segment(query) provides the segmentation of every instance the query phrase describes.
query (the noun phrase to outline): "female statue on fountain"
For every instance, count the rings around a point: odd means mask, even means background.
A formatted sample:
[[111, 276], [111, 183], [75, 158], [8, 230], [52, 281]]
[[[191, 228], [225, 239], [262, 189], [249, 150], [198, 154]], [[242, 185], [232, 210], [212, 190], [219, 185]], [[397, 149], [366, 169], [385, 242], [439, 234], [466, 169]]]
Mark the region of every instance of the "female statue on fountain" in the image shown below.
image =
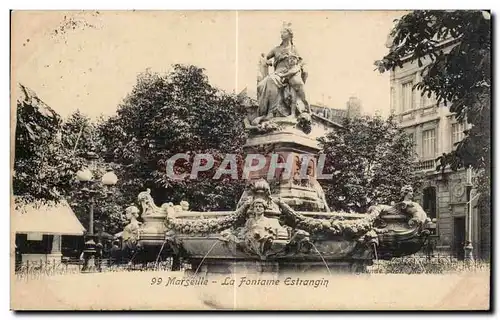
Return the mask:
[[414, 194], [412, 186], [406, 185], [402, 187], [400, 195], [401, 195], [401, 202], [396, 206], [412, 218], [408, 221], [410, 226], [418, 225], [422, 225], [431, 222], [426, 213], [423, 209], [418, 203], [413, 201]]
[[[277, 114], [280, 116], [288, 116], [293, 117], [304, 112], [310, 113], [310, 107], [305, 95], [304, 84], [307, 78], [307, 74], [304, 69], [304, 64], [302, 58], [298, 53], [293, 43], [293, 33], [290, 24], [285, 23], [281, 32], [281, 37], [282, 41], [280, 45], [274, 48], [261, 60], [260, 67], [261, 67], [257, 92], [259, 107], [258, 114], [261, 120], [268, 120], [272, 118]], [[269, 75], [267, 69], [271, 64], [274, 68], [274, 72]], [[303, 107], [300, 107], [296, 100], [302, 101]]]
[[139, 216], [139, 209], [134, 206], [128, 206], [125, 211], [126, 219], [130, 221], [125, 227], [122, 233], [122, 238], [123, 242], [122, 249], [124, 256], [130, 258], [136, 252], [139, 238], [139, 233], [140, 223], [137, 219]]
[[245, 236], [244, 234], [245, 242], [257, 252], [262, 254], [268, 250], [278, 234], [278, 232], [275, 225], [271, 219], [264, 216], [265, 209], [268, 204], [264, 199], [258, 198], [251, 202], [251, 216], [247, 219], [244, 230]]

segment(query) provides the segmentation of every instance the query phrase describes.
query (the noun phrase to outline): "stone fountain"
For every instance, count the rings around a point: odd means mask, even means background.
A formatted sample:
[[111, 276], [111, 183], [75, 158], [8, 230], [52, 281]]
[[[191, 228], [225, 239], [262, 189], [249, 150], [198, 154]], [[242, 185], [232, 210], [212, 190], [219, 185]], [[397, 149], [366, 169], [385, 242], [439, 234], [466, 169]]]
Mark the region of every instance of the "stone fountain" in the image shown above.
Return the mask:
[[[304, 90], [307, 74], [303, 61], [292, 42], [293, 33], [289, 24], [283, 24], [282, 43], [266, 55], [262, 55], [259, 65], [256, 101], [241, 93], [241, 102], [247, 109], [247, 115], [244, 121], [248, 136], [244, 149], [247, 154], [260, 155], [266, 159], [264, 167], [248, 172], [248, 185], [234, 212], [199, 212], [189, 211], [185, 202], [183, 206], [175, 206], [171, 203], [156, 207], [148, 190], [139, 194], [138, 201], [143, 209], [141, 217], [144, 222], [135, 233], [127, 233], [126, 243], [136, 244], [144, 251], [154, 252], [155, 257], [162, 252], [169, 254], [190, 264], [195, 272], [221, 273], [331, 271], [361, 272], [376, 259], [387, 259], [413, 254], [420, 250], [429, 234], [427, 215], [417, 203], [411, 201], [412, 190], [406, 187], [402, 191], [402, 201], [392, 205], [376, 205], [363, 214], [331, 211], [326, 201], [323, 191], [318, 181], [318, 163], [320, 150], [316, 137], [323, 134], [328, 130], [342, 130], [341, 126], [311, 112]], [[268, 72], [271, 65], [274, 72]]]

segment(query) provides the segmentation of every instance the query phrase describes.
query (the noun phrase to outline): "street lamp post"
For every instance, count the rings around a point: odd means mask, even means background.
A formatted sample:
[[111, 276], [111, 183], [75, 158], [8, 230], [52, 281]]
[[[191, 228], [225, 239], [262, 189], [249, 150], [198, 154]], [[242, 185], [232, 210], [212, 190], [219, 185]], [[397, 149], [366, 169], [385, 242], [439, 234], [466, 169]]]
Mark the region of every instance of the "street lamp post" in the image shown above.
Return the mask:
[[467, 170], [467, 179], [466, 177], [467, 185], [466, 189], [467, 195], [467, 206], [466, 210], [467, 214], [467, 238], [465, 242], [464, 250], [465, 260], [470, 261], [474, 261], [473, 252], [472, 236], [473, 220], [473, 208], [472, 203], [479, 195], [478, 193], [472, 198], [473, 193], [472, 176], [472, 170], [470, 166]]
[[[85, 169], [78, 171], [76, 175], [76, 179], [81, 182], [89, 184], [95, 184], [99, 182], [106, 186], [111, 186], [116, 184], [118, 179], [117, 178], [113, 171], [109, 171], [101, 177], [100, 181], [95, 179], [90, 169], [86, 168]], [[94, 235], [94, 219], [95, 197], [97, 192], [94, 188], [90, 187], [90, 188], [85, 187], [81, 190], [86, 193], [90, 196], [89, 221], [89, 229], [88, 231], [90, 235]]]
[[117, 184], [117, 176], [111, 171], [109, 171], [102, 176], [100, 180], [95, 180], [91, 170], [87, 168], [78, 171], [76, 176], [77, 180], [86, 184], [91, 188], [83, 187], [82, 191], [89, 195], [90, 204], [89, 213], [89, 226], [88, 233], [90, 236], [90, 240], [86, 240], [83, 253], [84, 257], [84, 265], [81, 272], [86, 272], [90, 261], [93, 257], [95, 268], [100, 272], [101, 270], [101, 265], [103, 250], [103, 244], [98, 241], [98, 243], [94, 242], [95, 235], [94, 232], [94, 212], [96, 195], [100, 192], [96, 190], [95, 184], [101, 183], [105, 186], [111, 186]]

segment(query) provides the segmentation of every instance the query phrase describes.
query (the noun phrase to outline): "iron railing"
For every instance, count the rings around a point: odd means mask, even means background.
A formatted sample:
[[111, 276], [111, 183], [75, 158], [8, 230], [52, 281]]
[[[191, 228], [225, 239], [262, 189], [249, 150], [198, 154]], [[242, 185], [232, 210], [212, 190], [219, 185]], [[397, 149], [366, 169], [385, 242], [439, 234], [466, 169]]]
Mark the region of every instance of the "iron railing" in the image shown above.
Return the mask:
[[421, 161], [417, 162], [416, 166], [415, 171], [428, 171], [435, 170], [437, 165], [436, 162], [436, 160], [432, 159], [431, 160]]

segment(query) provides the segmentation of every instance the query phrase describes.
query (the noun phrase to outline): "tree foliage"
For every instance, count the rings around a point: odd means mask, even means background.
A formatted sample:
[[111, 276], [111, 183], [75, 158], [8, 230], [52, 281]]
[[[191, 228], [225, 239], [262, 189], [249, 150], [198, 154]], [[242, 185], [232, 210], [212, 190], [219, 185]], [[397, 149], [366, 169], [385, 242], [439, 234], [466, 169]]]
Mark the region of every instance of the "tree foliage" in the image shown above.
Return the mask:
[[[15, 143], [15, 151], [13, 185], [13, 193], [16, 197], [16, 204], [33, 203], [41, 201], [45, 203], [56, 203], [63, 199], [67, 200], [84, 227], [88, 227], [89, 220], [90, 196], [88, 190], [92, 190], [96, 200], [95, 211], [96, 220], [103, 222], [112, 233], [121, 229], [123, 225], [122, 204], [130, 203], [130, 199], [124, 196], [117, 187], [112, 190], [99, 183], [99, 178], [103, 175], [106, 168], [117, 168], [99, 157], [99, 151], [102, 147], [102, 137], [98, 135], [97, 123], [77, 110], [66, 119], [62, 119], [55, 111], [48, 106], [32, 91], [20, 84], [21, 94], [17, 101], [17, 117]], [[85, 168], [91, 168], [96, 178], [94, 184], [78, 182], [76, 178], [77, 171]], [[89, 162], [87, 157], [87, 152], [94, 152], [97, 158]]]
[[15, 154], [13, 184], [13, 193], [19, 201], [50, 200], [58, 201], [66, 196], [71, 188], [70, 184], [75, 173], [83, 163], [81, 158], [75, 157], [63, 147], [62, 137], [64, 136], [63, 121], [59, 115], [42, 101], [34, 92], [20, 84], [21, 94], [17, 101], [17, 119], [15, 137]]
[[397, 122], [392, 117], [385, 119], [378, 116], [372, 117], [364, 116], [353, 118], [345, 118], [342, 124], [344, 128], [319, 139], [322, 149], [326, 156], [324, 173], [333, 173], [333, 180], [320, 180], [325, 192], [327, 201], [334, 209], [365, 213], [369, 207], [375, 204], [389, 204], [393, 201], [399, 201], [401, 187], [408, 184], [418, 189], [422, 179], [415, 174], [413, 169], [415, 162], [414, 146], [408, 135], [397, 126]]
[[[140, 75], [134, 88], [118, 108], [116, 115], [95, 121], [78, 111], [64, 119], [42, 102], [35, 93], [23, 87], [25, 95], [18, 99], [14, 188], [14, 195], [29, 201], [36, 199], [49, 200], [67, 199], [83, 225], [88, 226], [91, 190], [95, 201], [94, 212], [95, 220], [100, 222], [108, 232], [117, 232], [124, 226], [123, 208], [134, 203], [139, 192], [149, 187], [158, 203], [169, 201], [176, 203], [186, 199], [194, 210], [233, 210], [244, 188], [242, 180], [235, 180], [226, 175], [217, 180], [212, 179], [216, 169], [227, 153], [241, 155], [245, 137], [242, 121], [243, 111], [236, 96], [222, 92], [210, 85], [202, 69], [192, 66], [175, 65], [171, 73], [165, 74], [146, 72]], [[216, 160], [213, 169], [202, 173], [195, 179], [174, 180], [167, 175], [166, 167], [167, 159], [178, 153], [187, 153], [191, 159], [186, 163], [176, 162], [175, 172], [191, 171], [192, 160], [197, 154], [211, 154]], [[118, 183], [112, 187], [104, 186], [99, 180], [108, 169], [113, 170], [118, 177]], [[90, 169], [94, 177], [93, 182], [79, 182], [76, 178], [77, 171], [86, 168]]]
[[[439, 171], [449, 166], [452, 170], [470, 167], [477, 169], [481, 173], [479, 187], [484, 195], [489, 195], [491, 169], [491, 113], [490, 109], [491, 83], [491, 24], [490, 13], [486, 11], [449, 11], [414, 11], [397, 20], [390, 34], [392, 38], [392, 46], [389, 53], [375, 63], [380, 72], [402, 68], [405, 63], [416, 61], [421, 69], [422, 79], [414, 86], [423, 94], [430, 97], [432, 93], [444, 106], [449, 106], [451, 112], [455, 113], [456, 118], [461, 121], [465, 120], [472, 125], [472, 129], [465, 131], [465, 138], [457, 144], [453, 151], [440, 157]], [[442, 46], [447, 41], [449, 50]]]
[[89, 224], [89, 214], [91, 201], [95, 201], [94, 210], [94, 218], [109, 232], [115, 233], [121, 230], [126, 221], [123, 212], [124, 207], [133, 203], [135, 196], [124, 194], [120, 187], [122, 182], [120, 177], [116, 186], [105, 186], [100, 179], [109, 170], [120, 172], [120, 166], [112, 162], [108, 162], [102, 157], [106, 137], [101, 135], [98, 129], [103, 119], [96, 121], [77, 110], [63, 121], [60, 149], [80, 161], [81, 165], [76, 170], [89, 169], [93, 175], [93, 180], [89, 182], [81, 182], [76, 179], [76, 171], [71, 177], [70, 186], [66, 193], [66, 197], [79, 220], [87, 228]]
[[236, 96], [225, 93], [211, 86], [202, 69], [192, 66], [175, 65], [170, 73], [166, 74], [153, 73], [148, 71], [140, 75], [134, 88], [119, 107], [116, 115], [104, 122], [99, 128], [101, 135], [105, 137], [104, 157], [109, 161], [113, 160], [122, 165], [121, 178], [125, 180], [124, 191], [135, 194], [150, 187], [154, 197], [159, 203], [169, 201], [176, 203], [186, 199], [194, 210], [233, 210], [243, 189], [243, 183], [224, 175], [217, 181], [212, 178], [216, 169], [201, 173], [196, 179], [175, 180], [167, 175], [167, 162], [174, 154], [187, 153], [191, 160], [186, 162], [178, 161], [174, 169], [176, 173], [191, 172], [192, 160], [197, 154], [211, 154], [216, 160], [215, 169], [226, 153], [241, 154], [245, 138], [242, 122], [243, 113], [238, 103]]

